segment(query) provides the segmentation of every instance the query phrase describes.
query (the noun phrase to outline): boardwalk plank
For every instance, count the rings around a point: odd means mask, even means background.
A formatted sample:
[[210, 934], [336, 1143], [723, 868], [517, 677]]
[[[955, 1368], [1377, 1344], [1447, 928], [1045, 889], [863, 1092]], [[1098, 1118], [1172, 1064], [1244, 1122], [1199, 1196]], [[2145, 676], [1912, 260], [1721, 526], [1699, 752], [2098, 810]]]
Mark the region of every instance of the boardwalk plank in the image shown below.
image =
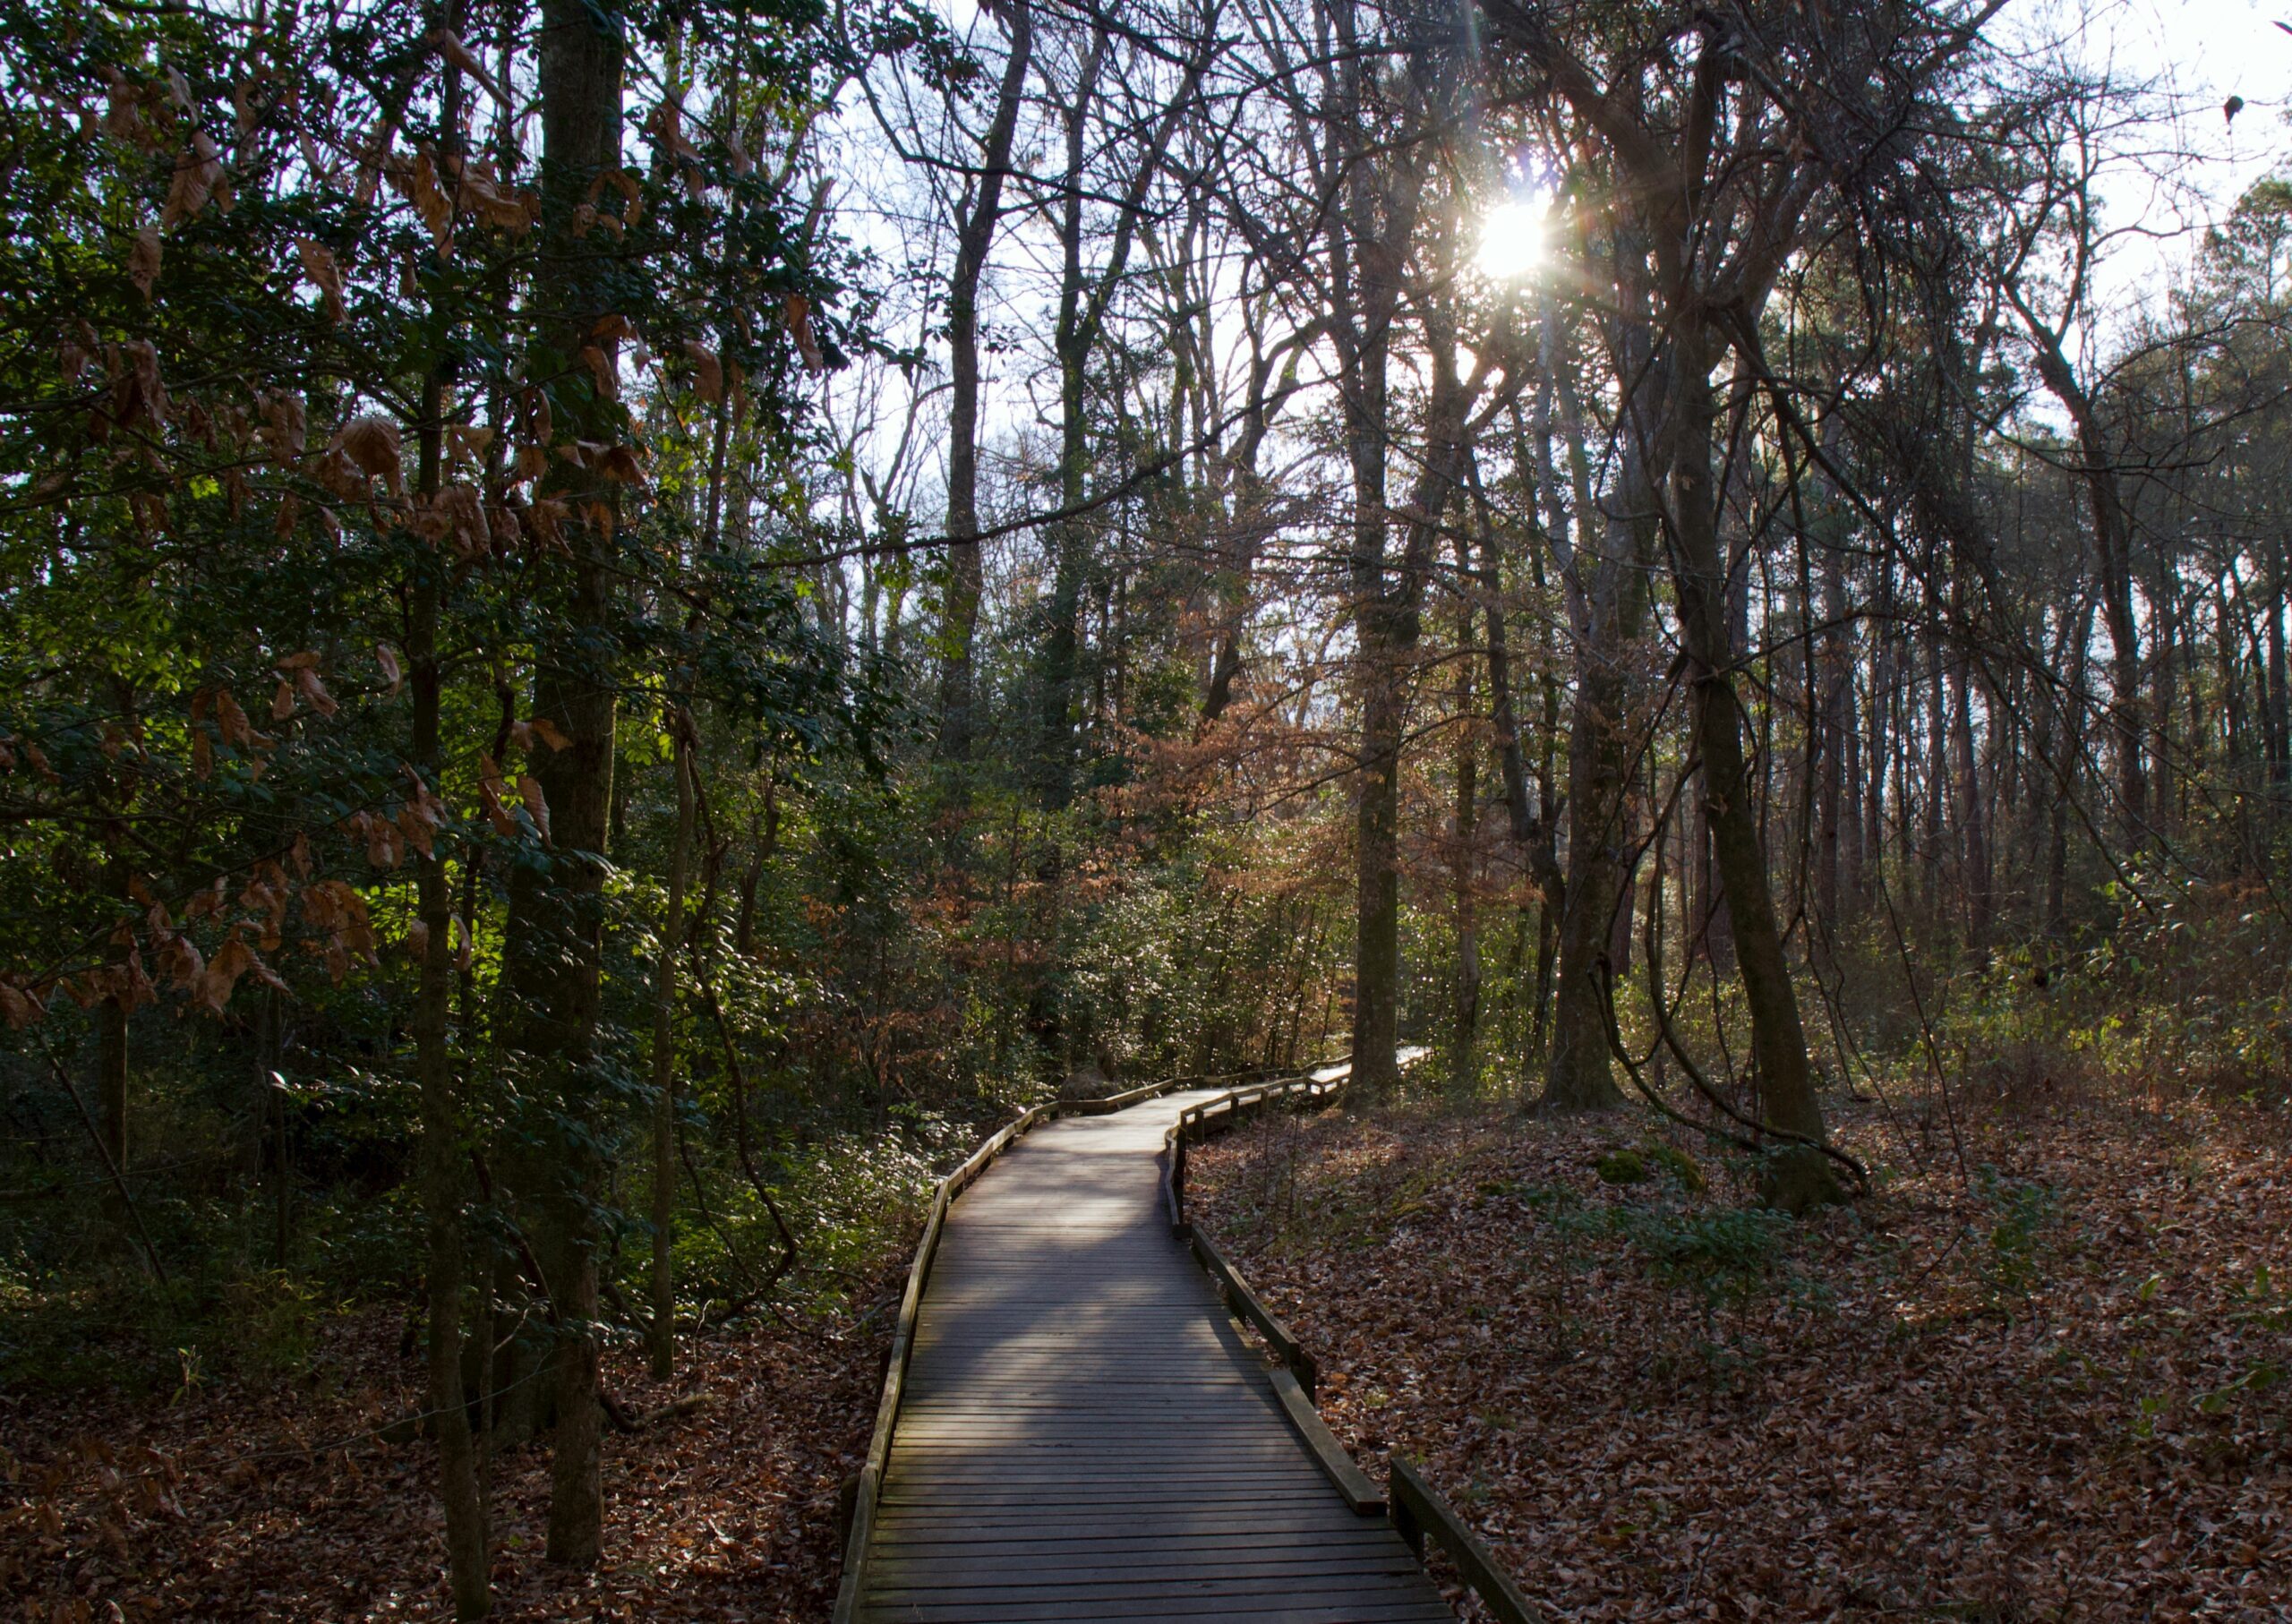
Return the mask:
[[1454, 1617], [1390, 1526], [1355, 1516], [1316, 1466], [1272, 1393], [1263, 1356], [1241, 1335], [1181, 1243], [1169, 1236], [1155, 1160], [1169, 1123], [1201, 1094], [1174, 1094], [1112, 1115], [1057, 1120], [1021, 1140], [951, 1207], [928, 1282], [862, 1578], [860, 1617], [867, 1624], [1034, 1624], [1034, 1620], [1239, 1619], [1253, 1624], [1439, 1624]]

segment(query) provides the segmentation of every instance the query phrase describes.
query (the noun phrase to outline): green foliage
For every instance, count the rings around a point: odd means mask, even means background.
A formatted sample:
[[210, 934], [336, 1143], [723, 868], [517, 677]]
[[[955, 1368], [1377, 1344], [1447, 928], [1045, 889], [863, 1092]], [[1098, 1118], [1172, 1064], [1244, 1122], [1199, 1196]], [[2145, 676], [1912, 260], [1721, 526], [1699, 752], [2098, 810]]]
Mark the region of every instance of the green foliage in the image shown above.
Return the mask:
[[2042, 1233], [2057, 1217], [2060, 1200], [2056, 1192], [2038, 1181], [2010, 1178], [1988, 1163], [1975, 1169], [1974, 1193], [1990, 1210], [1994, 1220], [1987, 1231], [1979, 1263], [1982, 1276], [1997, 1292], [2025, 1297], [2041, 1276], [2043, 1261], [2040, 1244]]
[[1708, 1305], [1740, 1302], [1755, 1294], [1775, 1273], [1793, 1224], [1787, 1217], [1766, 1209], [1725, 1207], [1688, 1210], [1667, 1207], [1621, 1207], [1610, 1209], [1612, 1226], [1641, 1252], [1659, 1284], [1692, 1293]]
[[1652, 1135], [1639, 1146], [1612, 1148], [1596, 1158], [1593, 1165], [1596, 1176], [1604, 1184], [1624, 1186], [1644, 1184], [1661, 1176], [1678, 1195], [1690, 1197], [1703, 1193], [1707, 1184], [1700, 1166], [1694, 1158], [1662, 1138]]
[[[630, 13], [697, 78], [676, 96], [719, 97], [706, 128], [655, 120], [635, 139], [663, 160], [592, 177], [591, 219], [566, 236], [570, 213], [521, 143], [536, 133], [438, 47], [438, 14], [420, 9], [246, 13], [196, 20], [68, 2], [0, 5], [13, 71], [0, 93], [0, 1018], [22, 1036], [0, 1058], [7, 1108], [24, 1132], [4, 1160], [10, 1184], [47, 1199], [0, 1208], [0, 1267], [24, 1313], [14, 1365], [59, 1369], [48, 1336], [114, 1347], [124, 1369], [188, 1350], [209, 1371], [286, 1373], [342, 1301], [388, 1300], [418, 1283], [415, 1167], [414, 867], [433, 855], [453, 902], [449, 1063], [466, 1141], [475, 1256], [517, 1257], [534, 1219], [498, 1182], [540, 1155], [618, 1165], [635, 1160], [649, 1103], [644, 1060], [663, 903], [654, 747], [678, 671], [709, 769], [710, 816], [753, 833], [775, 797], [879, 774], [900, 672], [852, 656], [808, 605], [792, 555], [812, 544], [803, 483], [813, 366], [834, 366], [856, 339], [834, 234], [804, 225], [815, 98], [877, 49], [916, 50], [934, 73], [958, 73], [945, 28], [898, 2], [861, 8], [844, 30], [804, 2], [741, 8], [737, 27], [704, 7]], [[616, 692], [624, 720], [594, 1047], [573, 1069], [520, 1044], [505, 988], [510, 889], [567, 867], [535, 777], [567, 744], [534, 716], [551, 660], [565, 658]], [[704, 1184], [738, 1162], [725, 1124], [736, 1113], [769, 1145], [852, 1113], [835, 1089], [735, 1089], [699, 1011], [680, 1008], [672, 1036], [699, 1060], [694, 1155]], [[839, 994], [831, 977], [791, 975], [712, 918], [713, 979], [738, 1053], [768, 1083], [786, 1034]], [[903, 1185], [890, 1171], [838, 1159], [859, 1193], [821, 1198], [825, 1268], [894, 1242]], [[612, 303], [584, 338], [618, 352], [565, 355], [563, 244], [583, 240], [581, 271]], [[609, 563], [603, 614], [577, 621], [564, 586], [576, 543]], [[425, 760], [414, 725], [417, 640], [435, 632], [438, 750]], [[475, 55], [519, 56], [531, 46], [511, 16], [468, 21]], [[806, 1150], [766, 1175], [842, 1191]], [[610, 509], [560, 500], [581, 467], [612, 497]], [[133, 1205], [123, 1202], [91, 1140], [115, 1135]], [[634, 1233], [624, 1215], [599, 1214], [611, 1235]]]
[[1594, 1164], [1596, 1175], [1603, 1183], [1617, 1185], [1629, 1185], [1645, 1183], [1652, 1176], [1644, 1157], [1636, 1150], [1621, 1148], [1608, 1151], [1598, 1158]]

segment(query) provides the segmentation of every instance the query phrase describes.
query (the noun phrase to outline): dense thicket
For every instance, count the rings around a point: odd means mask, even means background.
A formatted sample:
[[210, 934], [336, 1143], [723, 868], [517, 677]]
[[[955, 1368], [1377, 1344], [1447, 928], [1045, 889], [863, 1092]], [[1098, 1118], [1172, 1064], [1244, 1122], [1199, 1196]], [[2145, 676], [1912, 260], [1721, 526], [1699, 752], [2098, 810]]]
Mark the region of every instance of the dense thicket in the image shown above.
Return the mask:
[[1778, 1206], [1851, 1195], [1866, 1169], [1825, 1144], [1825, 1092], [1954, 1073], [2030, 1037], [2261, 1092], [2283, 1086], [2292, 727], [2285, 643], [2292, 186], [2262, 182], [2129, 299], [2171, 107], [2046, 50], [2000, 49], [1978, 6], [1370, 5], [1362, 0], [1005, 0], [956, 27], [928, 8], [467, 1], [312, 11], [6, 2], [0, 102], [0, 969], [9, 1379], [147, 1371], [229, 1322], [291, 1325], [317, 1299], [418, 1302], [458, 1610], [484, 1611], [490, 1452], [547, 1429], [556, 1457], [551, 1554], [599, 1559], [600, 1344], [640, 1337], [665, 1373], [680, 1329], [842, 1292], [964, 1128], [1061, 1086], [1264, 1065], [1350, 1046], [1364, 1082], [1392, 1087], [1397, 1043], [1432, 1045], [1447, 1086], [1570, 1109], [1653, 1107], [1760, 1152]]

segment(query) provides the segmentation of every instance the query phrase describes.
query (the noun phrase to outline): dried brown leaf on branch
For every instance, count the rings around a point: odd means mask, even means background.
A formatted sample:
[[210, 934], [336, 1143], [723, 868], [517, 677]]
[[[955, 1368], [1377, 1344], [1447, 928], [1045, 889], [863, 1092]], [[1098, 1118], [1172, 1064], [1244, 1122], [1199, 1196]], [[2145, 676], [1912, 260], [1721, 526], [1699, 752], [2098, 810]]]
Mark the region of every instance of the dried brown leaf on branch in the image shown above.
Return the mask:
[[687, 339], [681, 348], [693, 363], [696, 392], [708, 404], [717, 404], [723, 399], [724, 380], [723, 365], [715, 351], [696, 340]]
[[523, 235], [539, 220], [539, 198], [500, 184], [490, 161], [474, 158], [464, 165], [459, 176], [456, 201], [458, 208], [513, 235]]
[[329, 248], [309, 237], [297, 237], [297, 252], [305, 278], [321, 295], [322, 308], [329, 321], [339, 322], [345, 315], [342, 274], [334, 255]]
[[147, 225], [138, 232], [130, 251], [128, 264], [128, 277], [146, 301], [150, 301], [161, 269], [163, 253], [161, 234], [157, 225]]
[[401, 182], [402, 190], [430, 233], [440, 253], [445, 252], [455, 213], [453, 202], [440, 184], [436, 163], [427, 145], [419, 150], [411, 164], [404, 167]]
[[637, 451], [632, 446], [615, 444], [603, 449], [594, 466], [609, 479], [624, 484], [641, 485], [646, 482], [646, 474]]
[[338, 431], [331, 446], [346, 457], [364, 476], [383, 478], [393, 496], [404, 495], [403, 466], [400, 432], [394, 422], [370, 413], [352, 419]]
[[303, 396], [294, 390], [280, 389], [265, 391], [258, 407], [263, 423], [255, 432], [255, 440], [265, 446], [282, 466], [301, 458], [307, 442], [307, 414]]
[[235, 748], [245, 748], [251, 745], [255, 736], [245, 713], [229, 688], [216, 689], [213, 703], [218, 729], [224, 741]]
[[173, 414], [170, 400], [162, 379], [157, 350], [149, 340], [136, 339], [119, 346], [111, 369], [113, 386], [109, 409], [111, 419], [125, 428], [143, 427], [155, 434], [165, 427]]
[[186, 935], [175, 935], [169, 937], [157, 948], [159, 968], [176, 989], [188, 992], [196, 987], [204, 968], [204, 961], [197, 946]]
[[791, 292], [783, 300], [783, 311], [790, 331], [806, 367], [816, 373], [825, 370], [825, 361], [813, 329], [811, 301], [802, 293]]
[[300, 697], [322, 716], [331, 718], [338, 712], [338, 704], [328, 691], [314, 667], [304, 665], [295, 669], [292, 680]]
[[448, 63], [477, 81], [504, 108], [513, 107], [512, 99], [492, 72], [458, 34], [441, 26], [432, 30], [429, 38]]
[[457, 482], [445, 484], [431, 496], [415, 519], [416, 532], [431, 542], [450, 541], [457, 555], [466, 561], [481, 558], [489, 549], [492, 537], [482, 493], [473, 485]]
[[505, 786], [500, 767], [490, 754], [480, 754], [479, 793], [483, 810], [497, 833], [505, 838], [516, 838], [519, 827], [505, 805], [504, 797]]
[[107, 84], [106, 132], [113, 139], [149, 151], [156, 139], [141, 112], [140, 91], [116, 66], [107, 65], [102, 70]]
[[11, 1030], [21, 1030], [39, 1021], [46, 1013], [46, 1006], [29, 988], [12, 980], [0, 979], [0, 1020], [4, 1020]]
[[601, 399], [611, 400], [618, 397], [619, 385], [617, 370], [604, 350], [593, 343], [581, 347], [578, 359], [590, 370], [597, 394]]
[[520, 799], [545, 844], [552, 839], [549, 810], [542, 787], [537, 779], [529, 774], [520, 775], [517, 782]]
[[191, 990], [193, 1005], [215, 1014], [222, 1013], [240, 980], [250, 972], [263, 984], [283, 994], [290, 990], [235, 929], [192, 980]]
[[229, 214], [233, 202], [230, 184], [218, 149], [205, 132], [193, 131], [190, 150], [177, 157], [160, 223], [167, 227], [197, 217], [211, 200], [223, 213]]

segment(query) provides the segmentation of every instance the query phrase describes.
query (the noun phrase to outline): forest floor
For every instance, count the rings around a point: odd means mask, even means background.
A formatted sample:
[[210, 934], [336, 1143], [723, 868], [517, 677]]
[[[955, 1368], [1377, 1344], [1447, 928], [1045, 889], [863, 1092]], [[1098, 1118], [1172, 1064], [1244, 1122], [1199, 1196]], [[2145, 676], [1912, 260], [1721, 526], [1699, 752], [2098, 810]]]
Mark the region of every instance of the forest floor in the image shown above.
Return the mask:
[[1689, 1139], [1651, 1134], [1647, 1116], [1539, 1121], [1492, 1106], [1404, 1105], [1261, 1121], [1204, 1150], [1189, 1172], [1196, 1214], [1321, 1363], [1323, 1415], [1376, 1477], [1388, 1449], [1409, 1456], [1494, 1545], [1527, 1594], [1569, 1620], [1674, 1619], [2272, 1620], [2292, 1617], [2292, 1115], [2184, 1100], [2169, 1107], [2059, 1098], [2042, 1090], [1919, 1117], [1861, 1103], [1834, 1106], [1843, 1140], [1873, 1165], [1876, 1194], [1802, 1223], [1750, 1209], [1745, 1178]]
[[[378, 1430], [420, 1407], [421, 1355], [402, 1346], [398, 1316], [369, 1312], [327, 1322], [305, 1365], [293, 1380], [199, 1381], [141, 1402], [106, 1392], [0, 1394], [0, 1617], [69, 1624], [111, 1620], [376, 1620], [447, 1618], [434, 1449], [424, 1440], [393, 1447]], [[605, 1564], [578, 1574], [542, 1560], [549, 1483], [545, 1444], [503, 1453], [494, 1469], [495, 1619], [509, 1620], [813, 1621], [827, 1617], [841, 1568], [836, 1531], [839, 1484], [858, 1466], [874, 1413], [890, 1317], [774, 1323], [685, 1341], [676, 1379], [653, 1384], [634, 1349], [608, 1355], [606, 1387], [640, 1427], [605, 1434]]]
[[[2169, 1107], [2069, 1098], [2039, 1089], [1940, 1114], [1834, 1106], [1843, 1140], [1875, 1168], [1874, 1195], [1801, 1223], [1750, 1209], [1744, 1170], [1645, 1117], [1533, 1121], [1499, 1106], [1412, 1103], [1257, 1122], [1199, 1152], [1190, 1180], [1197, 1215], [1321, 1362], [1323, 1414], [1372, 1470], [1388, 1449], [1415, 1457], [1555, 1618], [1621, 1619], [2287, 1619], [2292, 1595], [2292, 1115], [2182, 1099]], [[40, 1620], [437, 1620], [444, 1615], [433, 1451], [377, 1435], [419, 1404], [421, 1365], [392, 1313], [329, 1320], [292, 1378], [188, 1377], [175, 1391], [0, 1392], [0, 1616]], [[836, 1492], [864, 1449], [889, 1325], [880, 1312], [688, 1340], [677, 1380], [654, 1385], [632, 1350], [609, 1359], [608, 1388], [642, 1429], [607, 1436], [606, 1564], [583, 1576], [543, 1562], [546, 1447], [509, 1451], [495, 1464], [496, 1616], [505, 1620], [820, 1620], [837, 1582]]]

